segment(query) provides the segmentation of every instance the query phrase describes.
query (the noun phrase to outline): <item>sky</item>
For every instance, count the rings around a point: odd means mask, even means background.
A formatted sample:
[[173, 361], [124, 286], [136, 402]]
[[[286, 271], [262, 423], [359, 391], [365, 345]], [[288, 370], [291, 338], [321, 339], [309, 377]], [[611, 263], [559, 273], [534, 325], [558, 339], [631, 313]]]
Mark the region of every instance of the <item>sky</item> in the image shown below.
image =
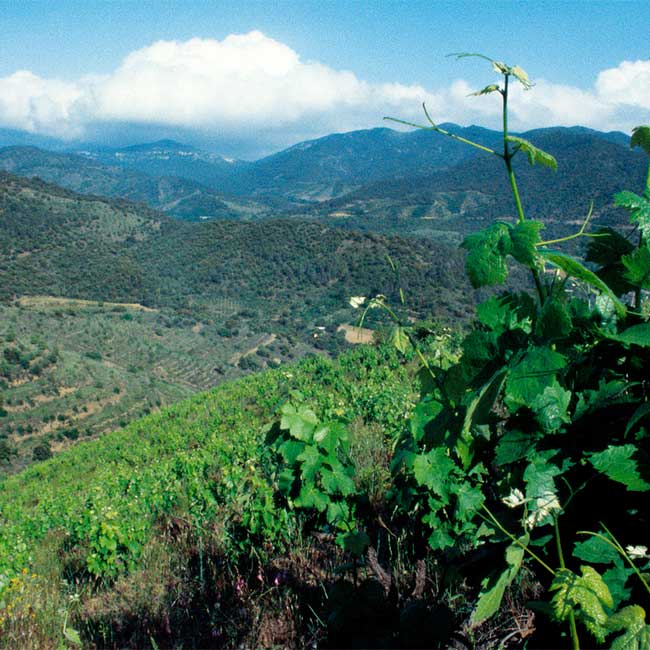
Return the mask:
[[119, 146], [170, 136], [226, 155], [253, 159], [303, 140], [349, 130], [385, 126], [384, 114], [421, 122], [421, 104], [425, 101], [434, 120], [497, 127], [501, 118], [498, 96], [470, 97], [470, 93], [498, 80], [489, 63], [479, 59], [454, 59], [446, 54], [471, 51], [524, 68], [535, 83], [532, 89], [514, 88], [511, 100], [511, 127], [518, 131], [553, 125], [581, 125], [602, 130], [630, 131], [637, 124], [650, 122], [650, 44], [647, 26], [649, 2], [578, 0], [549, 1], [339, 0], [174, 0], [0, 0], [3, 33], [0, 39], [0, 127], [60, 138], [70, 143], [95, 142]]

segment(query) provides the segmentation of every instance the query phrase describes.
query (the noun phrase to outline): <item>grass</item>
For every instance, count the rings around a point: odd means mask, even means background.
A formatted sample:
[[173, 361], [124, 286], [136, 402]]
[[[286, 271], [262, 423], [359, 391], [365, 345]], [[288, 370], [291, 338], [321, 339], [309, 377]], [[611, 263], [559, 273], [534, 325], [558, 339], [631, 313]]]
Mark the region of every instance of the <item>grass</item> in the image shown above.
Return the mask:
[[[300, 390], [322, 417], [356, 418], [357, 454], [367, 459], [363, 480], [381, 491], [386, 472], [385, 456], [376, 450], [400, 428], [415, 398], [415, 385], [406, 366], [400, 363], [394, 351], [359, 346], [335, 362], [315, 356], [292, 366], [252, 375], [197, 395], [93, 441], [86, 442], [0, 482], [0, 591], [11, 594], [4, 607], [3, 647], [56, 647], [61, 643], [64, 615], [72, 629], [79, 630], [86, 641], [104, 645], [147, 645], [149, 633], [162, 645], [207, 645], [216, 629], [224, 642], [271, 643], [290, 609], [294, 625], [305, 615], [294, 592], [275, 589], [272, 582], [291, 564], [305, 568], [301, 553], [317, 552], [297, 543], [295, 515], [291, 511], [275, 508], [275, 478], [268, 473], [263, 429], [293, 390]], [[295, 553], [276, 565], [286, 548], [294, 546]], [[373, 478], [372, 462], [382, 462], [381, 474]], [[274, 620], [262, 619], [261, 602]], [[37, 594], [51, 594], [45, 602]], [[22, 599], [18, 615], [16, 596]]]

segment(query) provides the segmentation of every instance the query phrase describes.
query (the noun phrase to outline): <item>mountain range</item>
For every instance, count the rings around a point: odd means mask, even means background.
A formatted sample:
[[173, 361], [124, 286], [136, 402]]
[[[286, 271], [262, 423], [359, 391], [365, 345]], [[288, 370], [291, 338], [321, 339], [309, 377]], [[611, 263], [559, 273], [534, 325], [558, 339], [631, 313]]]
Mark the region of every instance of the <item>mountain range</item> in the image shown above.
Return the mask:
[[[313, 219], [349, 229], [420, 235], [457, 243], [465, 233], [495, 218], [511, 219], [513, 212], [506, 176], [493, 156], [431, 131], [400, 132], [383, 128], [331, 135], [302, 143], [254, 162], [232, 160], [169, 140], [115, 149], [87, 145], [75, 152], [47, 151], [33, 147], [14, 146], [0, 149], [0, 168], [15, 174], [41, 178], [78, 192], [141, 201], [176, 218], [194, 220], [220, 219], [253, 220], [284, 217]], [[514, 160], [523, 200], [530, 217], [543, 219], [549, 232], [566, 234], [586, 215], [593, 200], [595, 223], [606, 224], [623, 218], [612, 206], [613, 193], [625, 187], [638, 187], [645, 169], [642, 157], [628, 147], [629, 136], [618, 132], [604, 133], [580, 127], [566, 128], [557, 127], [530, 131], [520, 135], [557, 157], [559, 172], [529, 167], [521, 157]], [[486, 129], [445, 124], [448, 131], [490, 147], [500, 147], [500, 133]]]

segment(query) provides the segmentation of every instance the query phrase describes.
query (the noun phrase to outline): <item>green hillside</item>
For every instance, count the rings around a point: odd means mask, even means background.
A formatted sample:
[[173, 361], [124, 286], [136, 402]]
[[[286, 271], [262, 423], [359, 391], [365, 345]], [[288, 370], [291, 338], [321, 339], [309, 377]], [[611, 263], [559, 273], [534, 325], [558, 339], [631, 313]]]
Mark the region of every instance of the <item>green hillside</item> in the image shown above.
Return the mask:
[[[358, 316], [347, 302], [351, 295], [397, 294], [397, 284], [385, 258], [388, 253], [401, 265], [401, 286], [413, 297], [411, 316], [463, 320], [471, 313], [473, 296], [469, 286], [456, 280], [462, 268], [462, 255], [445, 247], [371, 235], [357, 235], [314, 224], [288, 221], [181, 223], [137, 204], [79, 195], [43, 182], [7, 175], [0, 177], [0, 384], [4, 417], [0, 417], [0, 473], [14, 470], [87, 437], [93, 437], [190, 394], [255, 370], [279, 365], [311, 353], [334, 355], [349, 346], [338, 326], [353, 323]], [[383, 319], [373, 312], [368, 322], [372, 330], [383, 327]]]
[[[259, 595], [275, 577], [261, 566], [291, 546], [298, 521], [294, 514], [274, 509], [274, 478], [265, 462], [263, 426], [272, 420], [277, 408], [299, 389], [321, 417], [347, 417], [356, 432], [351, 451], [367, 469], [366, 481], [385, 481], [388, 471], [384, 441], [400, 429], [417, 395], [412, 373], [392, 351], [362, 347], [344, 355], [337, 363], [316, 357], [285, 368], [254, 375], [196, 396], [92, 442], [87, 442], [2, 482], [0, 493], [0, 586], [13, 609], [0, 620], [4, 648], [23, 641], [22, 632], [31, 625], [33, 647], [47, 648], [63, 640], [64, 619], [88, 642], [103, 646], [142, 647], [154, 639], [158, 647], [214, 646], [215, 629], [225, 645], [276, 642], [264, 634], [276, 634], [278, 643], [300, 644], [307, 641], [304, 631], [262, 631], [247, 618], [255, 613], [235, 606], [242, 593]], [[283, 616], [271, 594], [267, 619]], [[254, 565], [266, 573], [261, 582], [248, 576]], [[256, 552], [251, 545], [264, 540]], [[37, 624], [29, 618], [33, 610]]]
[[0, 169], [16, 175], [32, 178], [37, 177], [43, 180], [83, 194], [119, 198], [144, 203], [153, 208], [163, 211], [176, 218], [189, 220], [214, 219], [244, 219], [257, 218], [269, 212], [269, 208], [263, 204], [250, 200], [228, 196], [209, 188], [197, 181], [168, 173], [164, 175], [149, 175], [139, 170], [120, 166], [104, 164], [86, 156], [42, 150], [35, 147], [15, 147], [0, 148]]

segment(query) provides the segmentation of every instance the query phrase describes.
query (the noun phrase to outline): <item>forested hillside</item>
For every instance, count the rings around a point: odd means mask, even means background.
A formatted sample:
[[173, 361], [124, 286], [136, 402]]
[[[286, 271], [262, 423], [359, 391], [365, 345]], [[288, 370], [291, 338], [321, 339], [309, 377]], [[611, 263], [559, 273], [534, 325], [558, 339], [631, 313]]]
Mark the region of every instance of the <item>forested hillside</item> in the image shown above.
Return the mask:
[[[124, 425], [129, 420], [195, 392], [255, 370], [274, 367], [313, 352], [333, 355], [349, 346], [341, 327], [354, 323], [355, 315], [348, 302], [350, 295], [398, 294], [398, 285], [385, 256], [390, 255], [400, 266], [400, 284], [413, 299], [411, 316], [463, 322], [471, 315], [473, 297], [468, 284], [457, 280], [463, 264], [461, 252], [433, 244], [349, 233], [319, 224], [291, 221], [182, 223], [138, 204], [75, 194], [44, 182], [4, 174], [0, 178], [0, 317], [0, 385], [3, 391], [0, 422], [0, 471], [10, 471], [81, 440]], [[384, 326], [375, 313], [368, 326], [374, 329]]]

